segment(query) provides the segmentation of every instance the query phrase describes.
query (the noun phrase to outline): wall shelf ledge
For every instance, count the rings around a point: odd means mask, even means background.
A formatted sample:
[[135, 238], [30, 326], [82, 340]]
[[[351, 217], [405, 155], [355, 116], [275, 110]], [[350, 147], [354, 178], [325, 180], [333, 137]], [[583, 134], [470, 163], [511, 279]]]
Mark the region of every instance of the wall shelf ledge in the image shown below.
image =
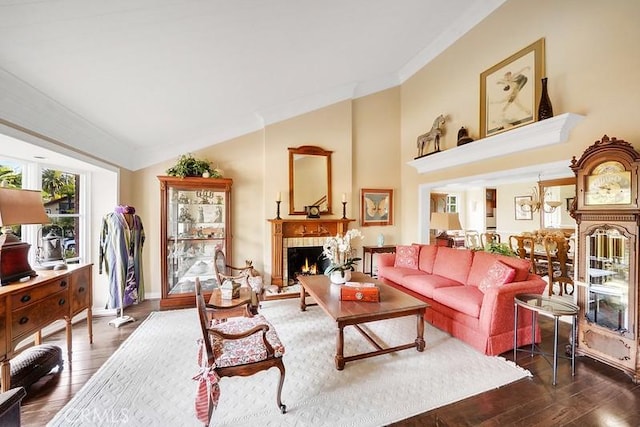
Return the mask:
[[471, 142], [467, 144], [436, 153], [406, 163], [415, 168], [419, 174], [427, 173], [443, 169], [467, 164], [491, 158], [534, 149], [546, 146], [563, 143], [568, 140], [569, 133], [585, 116], [572, 113], [566, 113], [548, 119], [517, 128], [492, 136]]

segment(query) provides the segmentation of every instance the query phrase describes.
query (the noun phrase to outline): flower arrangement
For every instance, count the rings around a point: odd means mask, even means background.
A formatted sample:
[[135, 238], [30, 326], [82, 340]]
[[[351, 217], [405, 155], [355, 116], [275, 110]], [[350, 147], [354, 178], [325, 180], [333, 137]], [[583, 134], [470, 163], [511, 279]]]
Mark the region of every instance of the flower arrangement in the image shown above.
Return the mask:
[[327, 238], [323, 246], [323, 250], [322, 255], [330, 261], [330, 265], [325, 269], [324, 274], [329, 275], [335, 271], [341, 271], [343, 278], [346, 270], [355, 271], [354, 267], [361, 258], [353, 256], [355, 251], [351, 246], [351, 239], [364, 237], [358, 229], [351, 229], [346, 232], [343, 237], [339, 234], [333, 237]]

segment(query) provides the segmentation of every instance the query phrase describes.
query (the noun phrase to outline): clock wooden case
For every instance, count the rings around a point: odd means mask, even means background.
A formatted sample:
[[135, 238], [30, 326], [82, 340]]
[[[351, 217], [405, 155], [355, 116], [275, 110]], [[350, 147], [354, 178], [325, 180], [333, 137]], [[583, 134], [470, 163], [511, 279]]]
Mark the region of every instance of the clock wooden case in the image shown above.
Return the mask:
[[636, 383], [639, 379], [640, 367], [638, 325], [640, 309], [638, 295], [638, 267], [640, 211], [638, 201], [640, 153], [627, 142], [606, 136], [588, 147], [579, 159], [573, 158], [570, 166], [576, 175], [577, 193], [577, 205], [573, 215], [576, 220], [578, 236], [576, 255], [579, 315], [577, 344], [578, 354], [589, 356], [627, 372]]

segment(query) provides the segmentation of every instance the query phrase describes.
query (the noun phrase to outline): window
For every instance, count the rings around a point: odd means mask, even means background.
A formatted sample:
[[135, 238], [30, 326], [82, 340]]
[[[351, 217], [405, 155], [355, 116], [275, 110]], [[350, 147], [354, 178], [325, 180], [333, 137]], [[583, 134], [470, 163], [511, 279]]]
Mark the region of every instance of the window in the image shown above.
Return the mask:
[[458, 197], [455, 195], [447, 195], [446, 200], [446, 212], [454, 213], [458, 212]]
[[80, 242], [80, 222], [81, 218], [79, 210], [81, 189], [80, 175], [70, 172], [53, 169], [43, 169], [41, 175], [41, 188], [45, 209], [53, 223], [42, 226], [41, 235], [59, 239], [63, 251], [64, 257], [68, 262], [78, 262], [78, 253], [77, 249]]
[[43, 250], [43, 244], [45, 240], [57, 239], [57, 244], [61, 249], [64, 257], [68, 263], [80, 263], [80, 245], [83, 241], [83, 233], [84, 214], [80, 208], [84, 192], [82, 175], [72, 171], [59, 170], [55, 168], [42, 168], [39, 164], [26, 162], [22, 163], [11, 159], [0, 159], [0, 185], [12, 188], [41, 189], [45, 211], [51, 219], [51, 223], [40, 226], [26, 226], [34, 228], [26, 228], [18, 226], [12, 227], [15, 234], [22, 240], [31, 244], [32, 248], [29, 254], [37, 261], [47, 260]]
[[[22, 164], [12, 161], [4, 159], [0, 159], [0, 186], [10, 188], [22, 188], [22, 171], [23, 169]], [[21, 226], [12, 226], [11, 229], [16, 236], [21, 237]]]

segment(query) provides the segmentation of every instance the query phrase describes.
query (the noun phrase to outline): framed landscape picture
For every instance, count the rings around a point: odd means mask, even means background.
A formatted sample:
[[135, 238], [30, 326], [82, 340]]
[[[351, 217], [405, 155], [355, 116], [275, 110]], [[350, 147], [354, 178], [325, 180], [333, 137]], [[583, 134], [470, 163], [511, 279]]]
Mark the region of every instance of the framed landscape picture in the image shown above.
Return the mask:
[[393, 189], [361, 189], [361, 226], [380, 226], [393, 225]]
[[484, 138], [507, 130], [534, 122], [537, 116], [537, 108], [541, 94], [541, 80], [544, 75], [544, 39], [542, 38], [514, 54], [482, 73], [480, 77], [480, 137]]
[[514, 202], [515, 220], [533, 220], [533, 213], [529, 210], [523, 210], [522, 205], [522, 201], [531, 202], [532, 200], [532, 196], [514, 196]]

